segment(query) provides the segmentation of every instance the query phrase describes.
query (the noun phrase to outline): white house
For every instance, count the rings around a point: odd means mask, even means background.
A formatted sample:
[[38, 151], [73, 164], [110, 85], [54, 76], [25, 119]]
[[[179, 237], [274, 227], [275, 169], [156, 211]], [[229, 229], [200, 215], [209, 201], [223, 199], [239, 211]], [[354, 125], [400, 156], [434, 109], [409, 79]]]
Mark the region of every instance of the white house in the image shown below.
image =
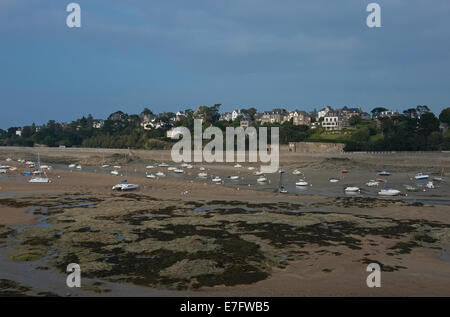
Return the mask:
[[233, 121], [238, 117], [241, 115], [241, 110], [239, 109], [235, 110], [233, 110], [232, 115], [232, 119]]
[[329, 112], [333, 110], [330, 106], [328, 106], [324, 108], [317, 113], [317, 119], [319, 119], [326, 116], [328, 113]]

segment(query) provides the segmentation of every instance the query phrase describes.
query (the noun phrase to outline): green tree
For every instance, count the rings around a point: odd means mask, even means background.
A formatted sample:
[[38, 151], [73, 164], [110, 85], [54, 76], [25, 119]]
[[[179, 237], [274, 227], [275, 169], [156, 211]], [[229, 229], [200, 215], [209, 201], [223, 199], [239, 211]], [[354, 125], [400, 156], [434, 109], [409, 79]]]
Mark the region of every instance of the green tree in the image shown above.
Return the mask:
[[445, 123], [450, 126], [450, 107], [443, 109], [439, 116], [439, 120], [444, 123]]

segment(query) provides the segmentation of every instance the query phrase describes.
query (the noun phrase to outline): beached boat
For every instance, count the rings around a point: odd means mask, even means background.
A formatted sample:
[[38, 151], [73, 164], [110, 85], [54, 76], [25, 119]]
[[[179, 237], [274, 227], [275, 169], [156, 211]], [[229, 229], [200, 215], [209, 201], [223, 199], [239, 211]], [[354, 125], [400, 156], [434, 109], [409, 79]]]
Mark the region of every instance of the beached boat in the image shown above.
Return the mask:
[[426, 185], [427, 188], [430, 189], [434, 189], [435, 187], [433, 182], [431, 181], [429, 181]]
[[76, 164], [71, 164], [67, 166], [70, 168], [75, 168], [76, 166]]
[[80, 165], [76, 165], [76, 167], [74, 168], [81, 170], [82, 168], [82, 166]]
[[162, 172], [157, 172], [155, 175], [159, 177], [165, 177], [166, 175]]
[[208, 174], [203, 172], [204, 173], [198, 173], [198, 177], [201, 178], [205, 178], [209, 175]]
[[340, 179], [336, 178], [331, 178], [330, 177], [329, 182], [334, 183], [336, 183], [340, 181]]
[[152, 169], [155, 167], [152, 165], [148, 165], [147, 164], [146, 169]]
[[7, 170], [5, 169], [0, 169], [0, 174], [6, 174], [7, 172]]
[[173, 171], [177, 168], [173, 166], [170, 166], [166, 168], [168, 169], [166, 170], [171, 171]]
[[429, 175], [423, 174], [424, 173], [419, 173], [415, 175], [415, 179], [418, 180], [424, 180], [429, 178]]
[[295, 169], [292, 173], [294, 175], [299, 175], [303, 173], [299, 170], [299, 169]]
[[28, 183], [48, 183], [50, 182], [49, 178], [45, 177], [34, 177], [28, 181], [30, 182]]
[[297, 186], [307, 186], [309, 185], [308, 182], [302, 179], [299, 180], [299, 181], [294, 184]]
[[253, 173], [255, 176], [261, 176], [263, 173], [264, 172], [258, 171], [257, 171]]
[[112, 190], [116, 190], [125, 191], [135, 190], [139, 189], [139, 185], [135, 184], [117, 184], [112, 187]]
[[11, 167], [10, 166], [9, 171], [16, 171], [17, 169], [17, 167]]
[[233, 180], [237, 180], [241, 177], [237, 176], [228, 176], [228, 179]]
[[444, 178], [442, 177], [433, 177], [433, 180], [439, 182], [444, 182]]
[[341, 170], [341, 173], [345, 174], [350, 172], [350, 171], [346, 169], [342, 169], [344, 170]]
[[147, 174], [146, 177], [147, 178], [151, 179], [155, 179], [157, 177], [153, 174]]
[[217, 176], [213, 178], [212, 181], [213, 182], [217, 183], [222, 182], [222, 179], [219, 177]]
[[2, 165], [1, 164], [0, 169], [5, 169], [6, 170], [10, 168], [10, 166], [8, 165]]
[[382, 171], [377, 174], [380, 176], [390, 176], [391, 174], [391, 173], [386, 171]]
[[345, 192], [356, 193], [354, 192], [359, 192], [360, 190], [360, 188], [354, 186], [350, 186], [345, 188]]
[[172, 171], [175, 173], [184, 173], [184, 170], [180, 168], [176, 168]]
[[390, 188], [384, 188], [386, 189], [381, 189], [379, 193], [378, 194], [382, 196], [396, 196], [400, 194], [401, 192], [398, 190]]
[[107, 168], [111, 166], [108, 164], [104, 164], [103, 163], [102, 168]]
[[165, 163], [161, 163], [157, 166], [162, 167], [168, 167], [169, 165]]
[[287, 189], [283, 186], [280, 186], [279, 191], [281, 193], [288, 193]]
[[416, 192], [420, 191], [418, 189], [414, 187], [409, 185], [405, 185], [406, 190], [409, 192]]
[[256, 168], [254, 167], [248, 167], [248, 170], [254, 170]]
[[117, 176], [119, 175], [119, 172], [116, 170], [114, 170], [110, 172], [112, 175]]
[[372, 187], [376, 187], [380, 184], [379, 183], [378, 181], [371, 180], [365, 184], [367, 185], [365, 186]]
[[233, 167], [238, 168], [242, 168], [242, 165], [241, 164], [237, 164]]
[[267, 182], [267, 178], [264, 176], [260, 176], [257, 180], [257, 182], [262, 183]]
[[204, 167], [200, 167], [199, 170], [201, 171], [205, 171], [205, 168]]

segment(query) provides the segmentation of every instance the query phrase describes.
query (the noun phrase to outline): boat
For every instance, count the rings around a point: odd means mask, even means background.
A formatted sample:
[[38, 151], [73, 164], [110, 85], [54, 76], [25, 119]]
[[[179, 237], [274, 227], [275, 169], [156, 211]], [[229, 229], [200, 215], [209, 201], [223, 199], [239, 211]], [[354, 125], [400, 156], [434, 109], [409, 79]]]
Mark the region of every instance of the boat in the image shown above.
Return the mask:
[[146, 169], [152, 169], [155, 167], [153, 165], [150, 165], [146, 166]]
[[257, 182], [262, 183], [267, 182], [267, 178], [264, 176], [260, 176], [257, 180]]
[[283, 186], [280, 186], [279, 191], [281, 193], [288, 193], [287, 189]]
[[263, 173], [264, 172], [258, 171], [257, 171], [253, 173], [255, 176], [261, 176]]
[[50, 182], [49, 178], [43, 177], [34, 177], [28, 181], [30, 182], [28, 183], [48, 183]]
[[6, 161], [9, 162], [13, 160], [11, 158], [7, 158]]
[[409, 185], [405, 185], [406, 190], [409, 192], [416, 192], [420, 191], [418, 189], [414, 187]]
[[331, 178], [330, 177], [329, 182], [334, 183], [336, 183], [340, 181], [340, 179], [338, 178]]
[[116, 190], [125, 191], [135, 190], [139, 189], [139, 185], [135, 184], [117, 184], [112, 187], [112, 190]]
[[380, 184], [379, 183], [378, 181], [371, 180], [365, 184], [367, 185], [365, 186], [372, 187], [376, 187]]
[[199, 170], [201, 171], [205, 171], [205, 168], [204, 167], [200, 167]]
[[434, 189], [435, 187], [433, 182], [431, 181], [429, 181], [426, 185], [427, 188], [430, 189]]
[[80, 169], [81, 171], [82, 167], [81, 165], [76, 165], [75, 169], [76, 167], [76, 169]]
[[169, 165], [165, 163], [161, 163], [157, 166], [162, 167], [168, 167]]
[[[29, 183], [49, 183], [50, 181], [48, 177], [47, 177], [35, 176], [37, 177], [32, 177], [29, 181]], [[40, 175], [43, 173], [41, 168], [39, 152], [38, 155], [38, 170], [33, 172], [34, 175]]]
[[217, 183], [222, 182], [222, 179], [219, 177], [217, 176], [213, 178], [212, 181], [213, 182]]
[[106, 164], [104, 164], [103, 163], [102, 168], [107, 168], [111, 166], [107, 164]]
[[424, 180], [429, 178], [429, 175], [423, 174], [424, 173], [419, 173], [415, 175], [415, 179], [418, 180]]
[[0, 169], [0, 174], [6, 174], [7, 172], [7, 170], [5, 169]]
[[390, 176], [391, 174], [391, 173], [386, 171], [382, 171], [377, 174], [380, 176]]
[[169, 171], [173, 171], [177, 168], [176, 167], [170, 166], [166, 169]]
[[17, 167], [10, 167], [9, 170], [12, 171], [16, 171], [17, 169]]
[[439, 182], [444, 182], [444, 178], [442, 177], [433, 177], [433, 180]]
[[307, 186], [309, 185], [308, 182], [304, 181], [306, 180], [300, 179], [299, 181], [294, 184], [297, 186]]
[[387, 180], [383, 178], [377, 178], [376, 181], [379, 182], [387, 182]]
[[237, 176], [228, 176], [228, 179], [233, 180], [237, 180], [241, 177]]
[[241, 168], [243, 166], [241, 164], [237, 164], [233, 167], [237, 168]]
[[386, 189], [381, 189], [381, 190], [378, 194], [382, 196], [396, 196], [400, 194], [401, 192], [398, 190], [390, 188], [384, 188]]
[[299, 169], [295, 169], [292, 173], [294, 175], [299, 175], [303, 173], [299, 170]]
[[175, 168], [173, 171], [175, 173], [184, 173], [183, 169], [179, 168]]
[[254, 167], [248, 167], [248, 170], [254, 170], [256, 168]]
[[75, 168], [76, 166], [76, 164], [71, 164], [67, 166], [70, 168]]
[[112, 175], [117, 176], [119, 175], [119, 172], [116, 170], [114, 170], [110, 172]]
[[342, 169], [344, 170], [341, 170], [341, 173], [345, 174], [350, 172], [350, 171], [346, 169]]
[[193, 169], [193, 165], [189, 164], [188, 163], [185, 167], [188, 169]]
[[10, 168], [10, 166], [8, 165], [2, 165], [1, 164], [0, 169], [5, 169], [5, 170]]
[[162, 172], [157, 172], [155, 175], [159, 177], [165, 177], [166, 175]]
[[121, 166], [117, 165], [113, 166], [114, 169], [121, 169]]
[[204, 173], [198, 173], [198, 177], [202, 178], [206, 178], [208, 175], [209, 174], [202, 172]]
[[350, 187], [346, 187], [344, 191], [347, 192], [353, 193], [358, 192], [360, 192], [360, 188], [355, 186], [348, 186]]
[[155, 179], [157, 177], [153, 174], [147, 174], [146, 177], [147, 178], [151, 179]]

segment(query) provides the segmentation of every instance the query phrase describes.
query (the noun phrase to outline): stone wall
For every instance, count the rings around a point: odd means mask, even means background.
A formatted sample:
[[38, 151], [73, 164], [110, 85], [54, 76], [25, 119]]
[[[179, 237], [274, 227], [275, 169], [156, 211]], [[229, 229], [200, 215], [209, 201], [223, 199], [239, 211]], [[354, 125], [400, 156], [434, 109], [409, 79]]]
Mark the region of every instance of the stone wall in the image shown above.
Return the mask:
[[288, 151], [292, 152], [311, 153], [339, 153], [344, 152], [344, 148], [345, 144], [341, 143], [332, 143], [310, 142], [290, 142], [288, 147]]

